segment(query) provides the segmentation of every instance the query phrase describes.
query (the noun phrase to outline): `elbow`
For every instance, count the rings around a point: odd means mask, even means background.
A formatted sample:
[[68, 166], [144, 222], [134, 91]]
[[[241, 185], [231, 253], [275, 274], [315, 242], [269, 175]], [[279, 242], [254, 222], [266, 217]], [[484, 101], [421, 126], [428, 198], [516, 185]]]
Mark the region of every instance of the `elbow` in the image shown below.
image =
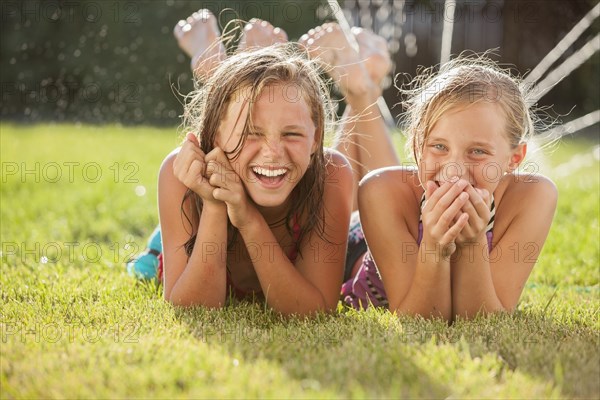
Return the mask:
[[176, 307], [185, 309], [192, 308], [200, 306], [210, 309], [219, 309], [223, 308], [224, 302], [219, 301], [215, 302], [205, 301], [194, 299], [187, 298], [180, 296], [176, 296], [172, 293], [168, 296], [164, 297], [167, 302], [172, 305]]
[[489, 306], [483, 305], [477, 309], [473, 307], [469, 308], [454, 310], [453, 315], [453, 320], [461, 319], [464, 320], [472, 320], [478, 317], [483, 317], [495, 314], [510, 313], [514, 311], [514, 307], [506, 307], [499, 302], [497, 304]]
[[396, 307], [390, 307], [390, 310], [399, 316], [403, 316], [418, 317], [422, 318], [426, 320], [440, 320], [448, 323], [452, 323], [452, 310], [448, 309], [439, 309], [433, 305], [433, 308], [414, 309], [406, 308], [400, 304]]
[[270, 304], [272, 309], [285, 317], [314, 317], [321, 314], [331, 314], [337, 310], [337, 301], [333, 304], [328, 304], [322, 296], [321, 296], [319, 300], [312, 304], [302, 307], [302, 302], [296, 301], [293, 307], [283, 307], [279, 304]]

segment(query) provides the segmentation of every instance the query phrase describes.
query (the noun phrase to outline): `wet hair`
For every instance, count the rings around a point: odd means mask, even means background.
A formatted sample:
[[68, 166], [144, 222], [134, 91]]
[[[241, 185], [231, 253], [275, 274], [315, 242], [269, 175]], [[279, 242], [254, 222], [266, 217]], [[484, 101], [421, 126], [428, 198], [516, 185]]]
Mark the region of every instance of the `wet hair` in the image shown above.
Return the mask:
[[433, 127], [446, 112], [461, 107], [467, 107], [476, 103], [484, 102], [497, 104], [503, 112], [505, 119], [505, 134], [513, 148], [527, 141], [534, 133], [534, 115], [529, 106], [529, 90], [521, 84], [519, 79], [511, 74], [509, 70], [502, 69], [485, 55], [463, 55], [442, 65], [436, 74], [433, 68], [422, 70], [406, 88], [398, 88], [408, 98], [402, 103], [405, 108], [404, 123], [406, 127], [407, 139], [406, 147], [413, 155], [418, 165], [426, 141]]
[[[327, 161], [323, 147], [325, 132], [329, 131], [333, 113], [328, 88], [320, 77], [318, 67], [293, 45], [288, 43], [239, 52], [227, 58], [218, 65], [203, 85], [188, 95], [184, 107], [183, 132], [194, 132], [197, 136], [202, 150], [205, 154], [214, 149], [219, 129], [227, 114], [229, 104], [237, 96], [244, 96], [243, 100], [248, 102], [249, 109], [241, 137], [235, 148], [226, 154], [230, 160], [236, 159], [244, 145], [248, 134], [253, 131], [252, 122], [252, 112], [253, 106], [263, 91], [276, 85], [293, 85], [295, 90], [284, 90], [284, 95], [290, 92], [290, 101], [304, 101], [308, 107], [315, 127], [315, 150], [310, 159], [309, 165], [305, 173], [291, 193], [291, 204], [284, 221], [291, 237], [294, 218], [301, 216], [304, 221], [299, 242], [313, 230], [320, 235], [324, 233], [323, 199]], [[190, 217], [185, 213], [183, 203], [191, 197], [198, 216], [202, 212], [202, 200], [196, 193], [188, 189], [183, 199], [181, 209], [184, 216], [191, 223]], [[191, 255], [196, 235], [192, 235], [185, 244], [186, 254]], [[237, 232], [229, 221], [229, 246]]]

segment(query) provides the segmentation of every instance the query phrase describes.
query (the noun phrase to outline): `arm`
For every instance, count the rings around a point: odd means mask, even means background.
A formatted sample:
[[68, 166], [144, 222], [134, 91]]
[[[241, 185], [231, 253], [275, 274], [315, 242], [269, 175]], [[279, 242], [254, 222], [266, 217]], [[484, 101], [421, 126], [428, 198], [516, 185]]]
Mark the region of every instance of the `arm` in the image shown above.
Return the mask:
[[497, 210], [494, 231], [496, 245], [488, 256], [486, 235], [481, 235], [473, 242], [460, 246], [460, 254], [452, 264], [453, 314], [472, 317], [480, 312], [512, 311], [516, 306], [525, 284], [536, 262], [548, 234], [556, 207], [557, 199], [557, 189], [550, 180], [542, 176], [528, 177], [509, 175], [511, 180]]
[[419, 184], [415, 171], [401, 168], [389, 168], [376, 171], [368, 175], [361, 183], [359, 191], [359, 205], [363, 227], [371, 253], [381, 274], [388, 300], [390, 310], [403, 314], [420, 315], [427, 318], [437, 315], [449, 320], [451, 313], [450, 267], [446, 246], [452, 241], [452, 237], [458, 233], [466, 221], [462, 217], [448, 229], [450, 222], [460, 210], [463, 200], [458, 197], [461, 189], [449, 183], [438, 190], [429, 185], [427, 194], [428, 202], [424, 210], [423, 223], [423, 239], [421, 245], [417, 245], [419, 210], [416, 191]]
[[[215, 196], [227, 204], [230, 220], [238, 229], [247, 247], [250, 243], [262, 257], [254, 258], [252, 262], [267, 302], [273, 309], [284, 314], [312, 314], [318, 311], [330, 311], [334, 309], [338, 301], [343, 272], [352, 198], [352, 172], [348, 163], [342, 155], [334, 153], [328, 166], [323, 203], [325, 219], [323, 223], [324, 230], [323, 239], [315, 232], [311, 232], [302, 242], [299, 254], [295, 265], [290, 261], [263, 217], [255, 207], [249, 205], [240, 183], [237, 189], [234, 181], [223, 185]], [[228, 176], [213, 176], [214, 184], [221, 184]], [[224, 155], [215, 155], [221, 163], [225, 163]]]
[[272, 307], [284, 313], [311, 314], [317, 311], [334, 311], [339, 300], [345, 260], [349, 225], [352, 206], [353, 175], [349, 162], [339, 153], [331, 150], [326, 152], [325, 156], [328, 161], [323, 202], [323, 234], [319, 235], [314, 231], [310, 233], [309, 237], [304, 239], [294, 268], [292, 264], [284, 271], [277, 271], [273, 264], [255, 264], [256, 270], [266, 295], [268, 290], [267, 300]]
[[[202, 180], [203, 166], [197, 163], [192, 167], [190, 160], [199, 154], [195, 151], [185, 153], [186, 147], [193, 147], [187, 143], [182, 148], [171, 153], [162, 164], [159, 175], [159, 212], [163, 243], [164, 277], [164, 299], [174, 304], [183, 306], [204, 305], [210, 307], [220, 307], [225, 303], [226, 293], [226, 274], [224, 249], [227, 241], [227, 217], [224, 204], [205, 201], [202, 215], [198, 216], [191, 200], [187, 199], [183, 206], [186, 213], [192, 221], [188, 222], [181, 213], [181, 201], [188, 187], [180, 180], [181, 168], [186, 169], [185, 173], [188, 177], [187, 185], [192, 186], [191, 180]], [[183, 245], [190, 237], [190, 233], [198, 233], [191, 256], [188, 258]], [[204, 178], [204, 186], [208, 184]]]

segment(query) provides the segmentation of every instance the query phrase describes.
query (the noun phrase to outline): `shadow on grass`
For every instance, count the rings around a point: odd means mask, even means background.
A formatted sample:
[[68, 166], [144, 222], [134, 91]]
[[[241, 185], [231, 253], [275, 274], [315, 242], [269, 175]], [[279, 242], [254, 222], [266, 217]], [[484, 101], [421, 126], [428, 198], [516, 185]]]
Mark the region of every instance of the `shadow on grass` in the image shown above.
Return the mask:
[[449, 388], [432, 378], [428, 372], [413, 362], [414, 351], [402, 345], [410, 340], [399, 321], [387, 313], [353, 313], [322, 315], [312, 319], [286, 318], [264, 308], [264, 304], [243, 302], [219, 311], [201, 309], [179, 310], [175, 313], [179, 321], [186, 326], [196, 339], [219, 347], [232, 356], [241, 357], [245, 363], [258, 364], [264, 361], [276, 366], [291, 379], [290, 384], [308, 390], [334, 394], [343, 398], [352, 397], [416, 397], [441, 398], [446, 397], [452, 392]]
[[[204, 309], [176, 310], [177, 319], [199, 340], [221, 348], [225, 352], [252, 364], [263, 361], [276, 365], [301, 388], [330, 391], [342, 397], [446, 397], [452, 395], [475, 395], [489, 392], [484, 385], [471, 384], [470, 378], [460, 382], [462, 369], [476, 368], [480, 359], [492, 360], [487, 367], [494, 378], [490, 381], [500, 389], [511, 393], [511, 387], [527, 379], [537, 385], [536, 390], [560, 392], [560, 396], [577, 397], [597, 396], [600, 391], [600, 361], [598, 349], [598, 332], [579, 322], [557, 321], [538, 312], [527, 311], [483, 317], [470, 321], [458, 321], [449, 327], [441, 321], [429, 321], [406, 317], [398, 318], [383, 310], [371, 310], [364, 312], [348, 311], [331, 315], [321, 315], [313, 319], [285, 318], [265, 308], [264, 304], [241, 302], [217, 311]], [[514, 373], [526, 376], [514, 380]]]

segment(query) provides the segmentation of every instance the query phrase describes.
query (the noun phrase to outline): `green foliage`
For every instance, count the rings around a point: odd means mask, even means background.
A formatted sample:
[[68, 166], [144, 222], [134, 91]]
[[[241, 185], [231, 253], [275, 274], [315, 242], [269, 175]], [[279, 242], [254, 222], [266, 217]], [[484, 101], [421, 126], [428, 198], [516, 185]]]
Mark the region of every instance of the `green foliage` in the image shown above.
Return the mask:
[[193, 89], [190, 59], [179, 48], [172, 32], [176, 23], [201, 8], [208, 8], [218, 17], [220, 26], [225, 27], [234, 17], [246, 21], [256, 17], [269, 20], [276, 26], [284, 26], [291, 39], [297, 39], [309, 29], [323, 23], [314, 14], [320, 0], [281, 0], [265, 2], [217, 0], [213, 1], [104, 1], [87, 0], [66, 1], [27, 0], [2, 2], [2, 14], [0, 59], [2, 59], [2, 102], [0, 116], [20, 121], [80, 121], [100, 123], [117, 122], [128, 124], [159, 124], [171, 126], [178, 123], [178, 116], [182, 114], [181, 97]]
[[[219, 310], [174, 308], [162, 300], [160, 289], [153, 283], [140, 283], [126, 275], [123, 262], [143, 244], [156, 222], [156, 177], [161, 160], [178, 143], [174, 129], [40, 125], [26, 128], [0, 124], [2, 165], [1, 208], [0, 326], [1, 330], [0, 386], [2, 398], [67, 397], [250, 398], [449, 398], [597, 398], [600, 394], [598, 247], [598, 194], [600, 183], [597, 142], [565, 140], [547, 161], [546, 173], [554, 179], [561, 193], [554, 226], [516, 312], [454, 323], [450, 328], [443, 322], [396, 316], [382, 310], [357, 311], [340, 308], [340, 312], [311, 319], [281, 317], [258, 303], [240, 302]], [[589, 157], [565, 176], [560, 165]], [[56, 163], [63, 175], [57, 180], [56, 168]], [[73, 169], [72, 182], [68, 174], [70, 164]], [[103, 173], [96, 182], [96, 169]]]

